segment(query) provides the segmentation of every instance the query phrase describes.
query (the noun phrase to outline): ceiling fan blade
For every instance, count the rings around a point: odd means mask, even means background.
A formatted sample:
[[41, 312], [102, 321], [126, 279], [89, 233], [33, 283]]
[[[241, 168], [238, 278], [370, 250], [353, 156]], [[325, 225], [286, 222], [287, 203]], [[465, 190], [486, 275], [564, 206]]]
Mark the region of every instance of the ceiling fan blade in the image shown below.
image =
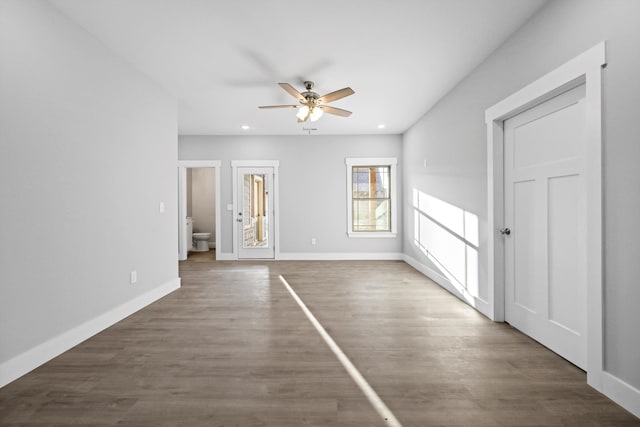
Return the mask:
[[305, 100], [304, 96], [292, 86], [290, 84], [286, 83], [278, 83], [283, 89], [299, 101], [305, 101]]
[[270, 109], [289, 108], [299, 108], [299, 106], [297, 105], [269, 105], [267, 106], [260, 106], [257, 108], [266, 109]]
[[353, 113], [350, 111], [334, 107], [324, 105], [320, 105], [318, 108], [322, 109], [325, 113], [336, 115], [344, 117], [348, 117]]
[[322, 96], [318, 100], [319, 103], [328, 103], [351, 95], [355, 93], [350, 87], [345, 87], [345, 88], [338, 90]]

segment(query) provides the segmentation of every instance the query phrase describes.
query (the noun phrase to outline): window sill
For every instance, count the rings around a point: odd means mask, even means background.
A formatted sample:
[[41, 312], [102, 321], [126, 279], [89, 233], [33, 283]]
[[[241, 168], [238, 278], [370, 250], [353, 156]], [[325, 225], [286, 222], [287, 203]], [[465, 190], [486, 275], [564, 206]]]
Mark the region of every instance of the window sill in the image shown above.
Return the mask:
[[349, 238], [396, 238], [398, 233], [392, 232], [347, 232]]

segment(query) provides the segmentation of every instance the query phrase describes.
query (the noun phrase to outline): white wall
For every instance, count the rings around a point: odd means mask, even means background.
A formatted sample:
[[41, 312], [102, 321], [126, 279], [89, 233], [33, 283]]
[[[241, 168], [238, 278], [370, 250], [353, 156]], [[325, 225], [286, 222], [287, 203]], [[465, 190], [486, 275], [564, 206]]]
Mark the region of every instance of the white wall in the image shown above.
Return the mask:
[[[0, 381], [10, 379], [15, 372], [11, 371], [28, 351], [47, 345], [63, 336], [70, 342], [79, 337], [69, 337], [70, 331], [89, 330], [87, 323], [118, 308], [131, 307], [143, 297], [177, 282], [177, 212], [176, 205], [177, 117], [175, 103], [154, 84], [61, 14], [47, 2], [36, 0], [5, 0], [0, 3], [0, 223]], [[138, 284], [130, 285], [129, 279], [131, 270], [138, 270]], [[159, 204], [166, 203], [166, 213], [159, 214]]]
[[191, 218], [192, 214], [192, 168], [187, 168], [186, 173], [186, 216]]
[[[226, 210], [226, 206], [232, 202], [231, 160], [279, 160], [280, 199], [280, 253], [401, 253], [401, 228], [396, 239], [351, 239], [347, 237], [346, 157], [394, 157], [401, 158], [401, 137], [396, 135], [349, 136], [305, 136], [179, 136], [179, 159], [184, 160], [221, 160], [220, 182], [221, 186], [221, 235], [222, 247], [219, 252], [232, 253], [232, 212]], [[311, 237], [317, 238], [317, 245], [311, 246]]]
[[211, 238], [209, 239], [210, 245], [215, 244], [215, 168], [190, 168], [192, 176], [191, 187], [191, 200], [192, 208], [191, 213], [194, 223], [194, 232], [206, 232], [211, 233]]
[[[407, 132], [403, 139], [405, 194], [405, 253], [425, 263], [430, 263], [414, 244], [413, 212], [410, 205], [413, 188], [478, 216], [480, 223], [479, 283], [481, 296], [487, 293], [487, 264], [486, 243], [487, 229], [486, 130], [484, 120], [484, 110], [519, 89], [600, 42], [606, 39], [608, 67], [604, 71], [604, 127], [603, 154], [604, 164], [605, 342], [605, 367], [607, 371], [635, 388], [640, 388], [640, 312], [637, 308], [640, 297], [640, 265], [637, 261], [640, 248], [636, 223], [640, 209], [640, 169], [637, 164], [640, 157], [640, 91], [637, 80], [640, 75], [640, 3], [636, 0], [565, 0], [550, 2], [526, 25], [494, 53]], [[423, 168], [422, 159], [429, 161], [427, 168]]]

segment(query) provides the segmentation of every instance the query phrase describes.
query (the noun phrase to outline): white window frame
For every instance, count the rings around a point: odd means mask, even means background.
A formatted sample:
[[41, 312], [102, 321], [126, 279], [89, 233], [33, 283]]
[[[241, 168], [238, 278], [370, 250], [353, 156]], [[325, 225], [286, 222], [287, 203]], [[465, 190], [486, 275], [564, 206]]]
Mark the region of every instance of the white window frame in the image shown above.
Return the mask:
[[[395, 238], [397, 235], [397, 218], [398, 214], [397, 207], [397, 158], [393, 157], [385, 158], [345, 158], [346, 168], [347, 182], [346, 186], [347, 190], [347, 233], [350, 238]], [[355, 166], [386, 166], [390, 167], [390, 197], [391, 231], [367, 232], [353, 231], [353, 215], [352, 168]]]

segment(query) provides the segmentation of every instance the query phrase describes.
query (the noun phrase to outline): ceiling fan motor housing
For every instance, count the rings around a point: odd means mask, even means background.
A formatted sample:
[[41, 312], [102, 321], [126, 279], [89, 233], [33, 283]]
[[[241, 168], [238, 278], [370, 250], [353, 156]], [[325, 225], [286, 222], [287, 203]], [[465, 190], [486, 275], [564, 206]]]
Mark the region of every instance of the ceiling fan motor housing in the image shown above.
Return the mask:
[[304, 84], [307, 91], [300, 93], [304, 97], [304, 101], [300, 100], [301, 104], [311, 106], [317, 105], [317, 101], [320, 96], [317, 92], [312, 91], [313, 85], [314, 87], [314, 82], [310, 81], [305, 81]]
[[299, 101], [303, 104], [315, 105], [316, 104], [319, 97], [319, 94], [315, 92], [311, 91], [306, 91], [301, 93], [305, 99], [305, 101], [301, 100]]

